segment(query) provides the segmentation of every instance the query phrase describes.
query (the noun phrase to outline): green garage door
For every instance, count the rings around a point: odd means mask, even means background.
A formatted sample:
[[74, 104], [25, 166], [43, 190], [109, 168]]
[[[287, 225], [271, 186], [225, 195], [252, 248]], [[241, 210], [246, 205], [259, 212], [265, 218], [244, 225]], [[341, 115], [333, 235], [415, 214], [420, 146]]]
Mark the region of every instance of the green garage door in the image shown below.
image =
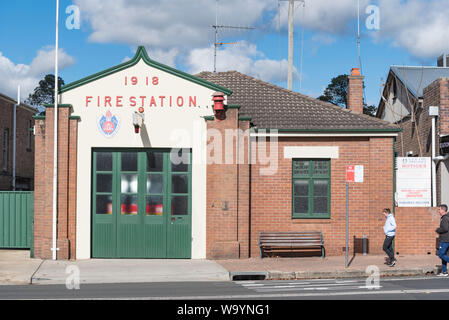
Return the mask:
[[116, 150], [96, 149], [93, 153], [92, 202], [92, 258], [191, 258], [191, 152], [186, 149], [171, 154], [169, 150], [151, 149], [138, 149]]

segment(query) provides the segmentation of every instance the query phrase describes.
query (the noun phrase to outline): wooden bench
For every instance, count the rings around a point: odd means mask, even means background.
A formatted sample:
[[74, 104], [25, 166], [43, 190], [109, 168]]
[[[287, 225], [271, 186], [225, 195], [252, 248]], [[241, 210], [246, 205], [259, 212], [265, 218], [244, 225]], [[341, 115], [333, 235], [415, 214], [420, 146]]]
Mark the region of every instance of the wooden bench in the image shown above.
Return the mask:
[[320, 250], [323, 260], [325, 256], [323, 236], [321, 232], [317, 231], [307, 231], [305, 232], [260, 232], [259, 236], [260, 256], [262, 260], [264, 252], [280, 252], [304, 250]]

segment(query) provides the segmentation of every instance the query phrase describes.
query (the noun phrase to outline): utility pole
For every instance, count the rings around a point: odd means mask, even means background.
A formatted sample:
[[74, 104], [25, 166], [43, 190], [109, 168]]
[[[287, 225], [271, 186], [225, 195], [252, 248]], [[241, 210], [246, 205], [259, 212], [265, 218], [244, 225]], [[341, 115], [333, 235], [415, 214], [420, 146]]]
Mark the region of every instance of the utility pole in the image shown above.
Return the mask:
[[253, 30], [256, 28], [252, 27], [243, 27], [224, 25], [219, 25], [218, 22], [218, 12], [219, 8], [218, 4], [218, 0], [216, 0], [216, 21], [215, 25], [212, 25], [212, 29], [213, 27], [215, 31], [214, 53], [214, 73], [216, 73], [217, 57], [217, 53], [218, 47], [222, 46], [226, 44], [235, 44], [238, 42], [229, 42], [227, 43], [223, 42], [219, 42], [219, 34], [218, 36], [219, 29], [227, 29], [248, 30]]
[[302, 2], [305, 6], [305, 0], [278, 0], [281, 1], [289, 1], [288, 24], [289, 39], [288, 62], [288, 75], [287, 86], [288, 90], [292, 90], [293, 88], [293, 72], [294, 50], [294, 3], [297, 1]]

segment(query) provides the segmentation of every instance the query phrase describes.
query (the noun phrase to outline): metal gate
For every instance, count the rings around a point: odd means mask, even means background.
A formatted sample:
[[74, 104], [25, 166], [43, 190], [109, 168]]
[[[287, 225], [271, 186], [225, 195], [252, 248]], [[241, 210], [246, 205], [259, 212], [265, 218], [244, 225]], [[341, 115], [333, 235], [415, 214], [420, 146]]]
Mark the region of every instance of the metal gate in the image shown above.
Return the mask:
[[32, 249], [34, 208], [33, 204], [34, 198], [34, 192], [10, 191], [12, 192], [0, 192], [0, 248], [5, 249]]
[[175, 158], [187, 160], [177, 163], [171, 159], [172, 154], [169, 150], [161, 149], [95, 149], [93, 153], [92, 200], [92, 258], [182, 258], [187, 259], [191, 257], [191, 150], [182, 150]]

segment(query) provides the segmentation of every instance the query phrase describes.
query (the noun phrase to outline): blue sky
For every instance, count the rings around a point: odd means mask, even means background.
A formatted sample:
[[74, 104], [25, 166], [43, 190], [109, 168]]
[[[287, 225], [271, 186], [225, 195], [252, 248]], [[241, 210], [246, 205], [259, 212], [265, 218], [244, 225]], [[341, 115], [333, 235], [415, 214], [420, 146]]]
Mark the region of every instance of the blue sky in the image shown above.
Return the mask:
[[[210, 27], [215, 21], [215, 0], [166, 1], [160, 0], [61, 0], [60, 20], [61, 76], [68, 83], [118, 64], [131, 57], [138, 45], [146, 45], [151, 58], [191, 73], [208, 70], [212, 71], [214, 33]], [[436, 56], [449, 51], [448, 26], [448, 0], [361, 0], [362, 63], [368, 103], [377, 105], [380, 98], [380, 80], [385, 79], [391, 65], [435, 65]], [[332, 77], [349, 72], [352, 67], [357, 67], [356, 28], [356, 0], [306, 0], [305, 12], [297, 2], [295, 20], [295, 67], [299, 72], [300, 34], [304, 29], [303, 83], [301, 92], [314, 97], [319, 96]], [[221, 48], [218, 57], [218, 71], [237, 70], [285, 87], [288, 42], [287, 37], [287, 2], [281, 4], [281, 30], [279, 39], [278, 24], [278, 0], [220, 0], [219, 5], [219, 23], [243, 26], [255, 26], [257, 30], [246, 32], [226, 32], [221, 34], [220, 41], [227, 42], [238, 41], [238, 45], [231, 45]], [[14, 97], [18, 83], [28, 94], [45, 73], [53, 73], [52, 58], [54, 54], [55, 0], [19, 0], [15, 1], [2, 1], [0, 13], [0, 76], [5, 80], [0, 85], [0, 92]], [[80, 9], [81, 29], [68, 30], [65, 26], [67, 17], [66, 8], [74, 4]], [[369, 5], [375, 5], [379, 10], [380, 30], [368, 30], [364, 21], [370, 16], [364, 12]], [[295, 77], [294, 90], [299, 92], [299, 79]]]

